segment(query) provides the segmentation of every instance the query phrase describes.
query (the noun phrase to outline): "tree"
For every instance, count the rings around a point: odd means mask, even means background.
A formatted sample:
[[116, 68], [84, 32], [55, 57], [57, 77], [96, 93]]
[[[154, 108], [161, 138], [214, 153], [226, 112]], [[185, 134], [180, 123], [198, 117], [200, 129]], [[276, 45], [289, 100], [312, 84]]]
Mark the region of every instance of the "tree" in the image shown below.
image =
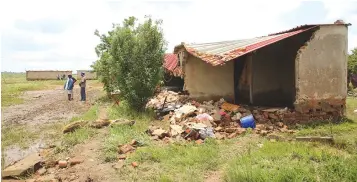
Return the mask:
[[97, 55], [100, 59], [93, 64], [93, 68], [100, 73], [101, 80], [104, 84], [107, 91], [119, 88], [124, 99], [128, 101], [129, 105], [138, 110], [143, 109], [148, 99], [153, 95], [155, 88], [162, 79], [163, 72], [162, 67], [166, 44], [161, 26], [162, 20], [154, 21], [149, 17], [145, 17], [145, 21], [141, 24], [138, 24], [136, 17], [129, 17], [123, 21], [123, 25], [113, 25], [113, 30], [107, 33], [109, 35], [100, 35], [96, 30], [96, 35], [100, 37], [101, 43], [96, 48]]
[[353, 49], [351, 54], [348, 55], [348, 72], [351, 74], [357, 74], [357, 47]]

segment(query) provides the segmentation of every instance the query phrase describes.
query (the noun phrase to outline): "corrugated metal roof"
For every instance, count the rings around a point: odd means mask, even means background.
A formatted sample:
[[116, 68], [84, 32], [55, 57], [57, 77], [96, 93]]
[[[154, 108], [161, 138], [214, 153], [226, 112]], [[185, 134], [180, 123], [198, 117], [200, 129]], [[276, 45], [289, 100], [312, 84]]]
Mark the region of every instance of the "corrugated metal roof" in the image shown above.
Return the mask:
[[[304, 25], [296, 27], [292, 29], [273, 34], [266, 36], [248, 39], [228, 41], [208, 43], [194, 44], [189, 44], [181, 43], [181, 45], [176, 46], [173, 53], [177, 53], [180, 48], [185, 48], [187, 52], [201, 59], [206, 62], [211, 64], [215, 66], [223, 64], [228, 61], [232, 60], [238, 57], [258, 49], [268, 45], [279, 41], [289, 37], [319, 26], [330, 25], [337, 25], [335, 24], [317, 24], [313, 25]], [[342, 25], [348, 26], [351, 24], [343, 24]]]
[[175, 76], [181, 76], [182, 74], [182, 70], [180, 66], [178, 64], [178, 58], [176, 54], [168, 53], [169, 54], [165, 54], [164, 60], [164, 64], [163, 65], [166, 70], [170, 72]]
[[176, 54], [168, 53], [169, 54], [165, 54], [164, 59], [164, 68], [165, 68], [170, 71], [172, 71], [177, 67], [178, 61], [177, 56]]

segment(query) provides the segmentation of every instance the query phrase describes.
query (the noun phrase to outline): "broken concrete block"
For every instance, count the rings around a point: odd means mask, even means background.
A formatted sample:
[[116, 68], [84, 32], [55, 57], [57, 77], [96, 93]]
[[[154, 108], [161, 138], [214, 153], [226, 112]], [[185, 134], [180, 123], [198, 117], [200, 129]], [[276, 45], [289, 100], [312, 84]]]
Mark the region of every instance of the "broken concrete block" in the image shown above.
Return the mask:
[[26, 173], [27, 172], [32, 171], [32, 172], [37, 170], [41, 166], [39, 165], [42, 160], [42, 159], [39, 154], [40, 153], [33, 153], [23, 159], [19, 161], [13, 165], [8, 167], [2, 171], [2, 178], [7, 177], [14, 176], [12, 177], [19, 176], [20, 176]]
[[66, 168], [68, 164], [68, 162], [64, 160], [60, 160], [62, 161], [58, 161], [59, 167], [62, 168]]
[[133, 151], [136, 149], [134, 147], [128, 144], [127, 144], [120, 146], [119, 151], [120, 154], [125, 154], [129, 152]]

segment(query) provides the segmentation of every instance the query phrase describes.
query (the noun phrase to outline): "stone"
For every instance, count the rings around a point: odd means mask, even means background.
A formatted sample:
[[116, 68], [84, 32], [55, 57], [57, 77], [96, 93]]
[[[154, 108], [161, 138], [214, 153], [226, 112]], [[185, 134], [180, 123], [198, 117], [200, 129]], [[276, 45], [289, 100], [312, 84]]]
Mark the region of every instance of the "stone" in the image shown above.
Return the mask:
[[225, 136], [220, 133], [216, 132], [218, 133], [215, 133], [215, 135], [216, 139], [221, 140], [225, 138]]
[[230, 139], [234, 138], [238, 136], [238, 133], [232, 133], [227, 137]]
[[216, 122], [217, 121], [221, 121], [221, 117], [223, 117], [217, 112], [215, 112], [212, 116], [214, 121]]
[[265, 129], [265, 126], [262, 124], [256, 124], [256, 129], [263, 130]]
[[42, 159], [39, 154], [40, 153], [34, 153], [32, 154], [31, 154], [26, 157], [13, 165], [8, 167], [2, 171], [2, 177], [19, 176], [29, 170], [35, 170], [36, 166], [37, 168], [39, 164], [42, 160]]
[[119, 160], [124, 160], [128, 157], [124, 154], [120, 154], [118, 157]]
[[135, 146], [139, 143], [134, 139], [130, 141], [132, 142], [128, 143], [132, 146]]
[[226, 128], [224, 131], [227, 133], [233, 133], [237, 131], [239, 129], [235, 128]]
[[283, 127], [285, 125], [281, 122], [278, 122], [275, 124], [279, 127]]
[[90, 124], [90, 127], [99, 129], [105, 127], [105, 126], [109, 126], [111, 123], [111, 121], [107, 120], [98, 120]]
[[226, 102], [222, 104], [221, 107], [223, 109], [227, 111], [236, 112], [238, 111], [239, 107], [238, 105], [232, 104]]
[[64, 160], [60, 160], [62, 161], [58, 161], [58, 164], [60, 168], [66, 168], [68, 164], [68, 162]]
[[55, 167], [58, 163], [58, 161], [54, 160], [48, 160], [44, 162], [44, 167], [48, 168], [52, 168]]
[[288, 129], [284, 128], [280, 128], [279, 130], [284, 133], [288, 132]]
[[203, 143], [204, 141], [200, 139], [196, 140], [195, 143], [199, 145]]
[[183, 126], [177, 125], [170, 125], [170, 135], [174, 137], [175, 136], [182, 134], [184, 131], [182, 127]]
[[69, 161], [68, 161], [70, 165], [76, 165], [81, 163], [85, 161], [84, 160], [83, 158], [76, 157], [74, 158], [69, 159]]
[[48, 171], [44, 168], [40, 168], [42, 169], [39, 169], [36, 173], [41, 176], [42, 175], [46, 173]]
[[136, 149], [134, 147], [128, 144], [127, 144], [120, 146], [119, 151], [120, 154], [125, 154], [129, 152], [133, 151]]
[[124, 167], [125, 163], [123, 160], [119, 160], [116, 164], [113, 165], [113, 168], [119, 170], [117, 169], [122, 169], [120, 168]]
[[131, 164], [134, 168], [138, 167], [138, 163], [136, 162], [132, 162]]
[[72, 123], [71, 123], [65, 126], [63, 130], [64, 135], [66, 133], [73, 132], [78, 129], [86, 125], [88, 123], [84, 121], [77, 121]]
[[244, 134], [246, 131], [246, 129], [244, 128], [238, 128], [237, 133], [240, 134]]
[[267, 130], [273, 131], [274, 129], [274, 127], [270, 125], [270, 126], [267, 127]]
[[223, 131], [223, 128], [221, 127], [216, 127], [215, 130], [216, 131], [221, 132], [219, 131]]
[[272, 113], [270, 113], [269, 115], [268, 113], [269, 119], [278, 120], [279, 120], [279, 117], [276, 115]]
[[265, 136], [269, 133], [265, 130], [263, 130], [259, 133], [263, 136]]

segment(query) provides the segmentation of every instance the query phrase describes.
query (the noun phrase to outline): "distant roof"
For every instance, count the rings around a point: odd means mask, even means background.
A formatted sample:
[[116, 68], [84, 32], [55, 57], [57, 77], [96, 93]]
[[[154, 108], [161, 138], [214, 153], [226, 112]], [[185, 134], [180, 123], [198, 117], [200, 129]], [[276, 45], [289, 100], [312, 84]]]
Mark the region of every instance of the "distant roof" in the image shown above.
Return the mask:
[[324, 24], [304, 25], [288, 30], [277, 33], [271, 34], [267, 36], [259, 37], [248, 39], [237, 40], [217, 42], [208, 43], [192, 44], [188, 44], [182, 43], [174, 48], [174, 53], [177, 53], [181, 48], [185, 48], [187, 52], [193, 55], [214, 66], [220, 65], [224, 63], [246, 54], [271, 44], [292, 36], [314, 28], [319, 26], [332, 25], [341, 25], [348, 26], [352, 24], [343, 24]]

